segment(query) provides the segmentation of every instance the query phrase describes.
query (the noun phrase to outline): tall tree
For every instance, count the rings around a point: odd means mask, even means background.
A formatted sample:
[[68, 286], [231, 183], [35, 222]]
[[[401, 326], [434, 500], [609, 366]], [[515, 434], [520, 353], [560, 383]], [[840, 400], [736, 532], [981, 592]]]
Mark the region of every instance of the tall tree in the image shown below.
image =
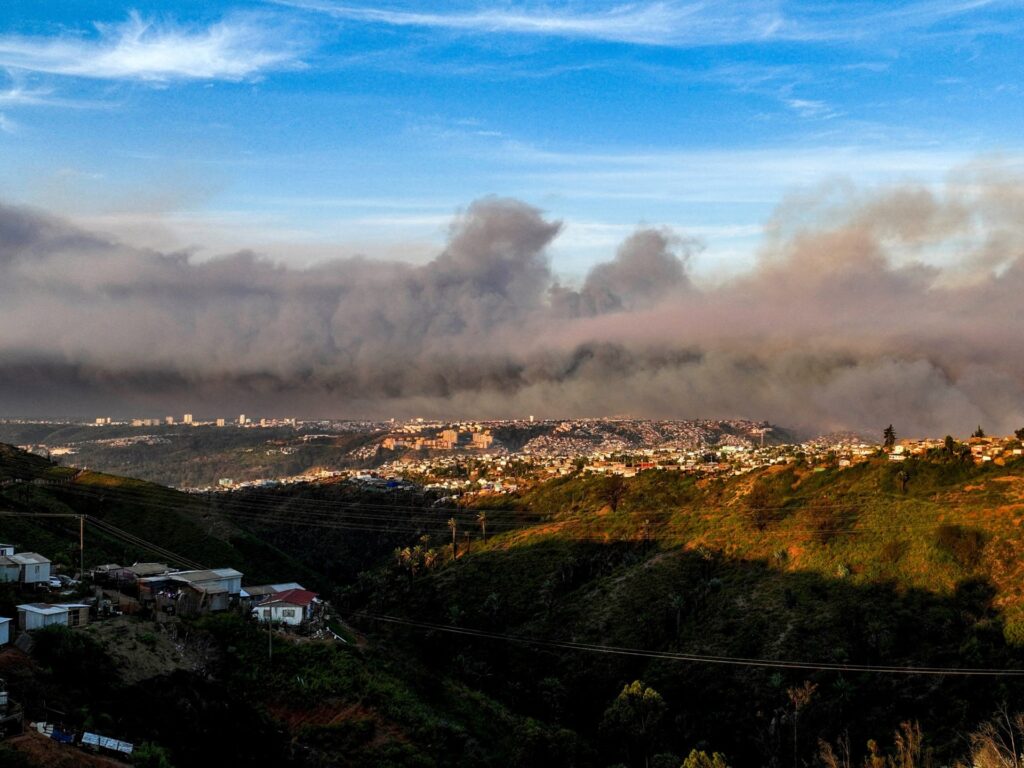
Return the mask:
[[985, 431], [983, 429], [979, 424], [977, 428], [972, 435], [972, 437], [977, 438], [982, 438], [986, 437]]
[[811, 701], [817, 689], [817, 685], [807, 680], [800, 686], [788, 688], [787, 694], [793, 707], [793, 746], [794, 750], [793, 759], [795, 768], [799, 766], [798, 729], [799, 718], [802, 711]]
[[601, 728], [610, 735], [624, 738], [629, 746], [630, 760], [639, 755], [645, 768], [650, 768], [650, 755], [658, 730], [667, 708], [661, 694], [636, 679], [633, 683], [627, 684], [605, 712]]
[[890, 450], [895, 446], [896, 438], [896, 434], [893, 425], [891, 424], [883, 430], [883, 445], [886, 450]]
[[456, 559], [458, 554], [457, 547], [457, 520], [453, 517], [449, 519], [447, 524], [451, 531], [452, 535], [452, 549], [453, 559]]
[[603, 499], [612, 512], [616, 512], [627, 492], [627, 486], [624, 478], [620, 475], [610, 475], [604, 479], [601, 489]]

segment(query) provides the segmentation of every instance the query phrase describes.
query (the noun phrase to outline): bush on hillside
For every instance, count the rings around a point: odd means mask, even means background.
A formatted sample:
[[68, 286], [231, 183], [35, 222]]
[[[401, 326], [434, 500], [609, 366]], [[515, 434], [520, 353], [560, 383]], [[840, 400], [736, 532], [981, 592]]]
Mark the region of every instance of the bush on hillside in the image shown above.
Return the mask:
[[973, 569], [980, 564], [985, 543], [983, 535], [980, 531], [953, 524], [945, 524], [938, 527], [936, 534], [936, 544], [939, 549], [949, 556], [964, 569]]

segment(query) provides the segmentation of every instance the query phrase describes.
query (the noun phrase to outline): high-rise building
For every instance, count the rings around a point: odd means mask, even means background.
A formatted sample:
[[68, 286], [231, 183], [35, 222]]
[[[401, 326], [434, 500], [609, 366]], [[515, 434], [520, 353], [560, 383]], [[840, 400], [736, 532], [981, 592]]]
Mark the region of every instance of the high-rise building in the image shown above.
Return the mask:
[[165, 424], [168, 425], [174, 425], [175, 421], [173, 416], [166, 416], [165, 419]]
[[216, 420], [216, 426], [219, 427], [224, 427], [226, 422], [224, 418], [219, 418], [217, 419]]
[[192, 424], [193, 422], [193, 414], [189, 413], [185, 413], [183, 419], [183, 423], [186, 424]]
[[239, 415], [238, 420], [238, 424], [243, 426], [246, 422], [246, 417], [244, 413]]

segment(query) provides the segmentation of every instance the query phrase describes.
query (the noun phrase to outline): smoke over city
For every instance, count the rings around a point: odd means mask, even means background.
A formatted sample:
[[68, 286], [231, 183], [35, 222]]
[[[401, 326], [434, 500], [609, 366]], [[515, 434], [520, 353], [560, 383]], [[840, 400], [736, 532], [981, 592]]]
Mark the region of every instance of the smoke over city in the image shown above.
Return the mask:
[[351, 257], [303, 269], [287, 268], [267, 257], [244, 251], [200, 262], [183, 253], [142, 250], [35, 210], [0, 205], [0, 415], [160, 415], [186, 409], [216, 415], [264, 409], [278, 415], [537, 417], [621, 415], [674, 418], [759, 418], [811, 432], [850, 429], [874, 432], [892, 421], [903, 434], [966, 433], [980, 423], [993, 434], [1024, 426], [1024, 187], [1019, 179], [964, 171], [940, 191], [910, 185], [866, 194], [840, 185], [797, 196], [783, 204], [769, 222], [753, 269], [713, 283], [696, 279], [691, 271], [702, 246], [684, 233], [640, 228], [575, 286], [553, 273], [548, 251], [563, 227], [526, 203], [494, 197], [477, 201], [453, 219], [447, 245], [424, 266]]

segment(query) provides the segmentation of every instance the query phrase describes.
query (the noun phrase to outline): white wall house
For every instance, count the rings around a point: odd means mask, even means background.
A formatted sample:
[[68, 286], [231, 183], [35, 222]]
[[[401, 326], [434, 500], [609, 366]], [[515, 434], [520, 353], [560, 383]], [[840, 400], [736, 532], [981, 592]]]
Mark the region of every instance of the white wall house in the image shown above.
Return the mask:
[[68, 608], [42, 603], [17, 605], [19, 628], [26, 630], [33, 630], [54, 625], [68, 626]]
[[0, 555], [0, 582], [17, 582], [20, 580], [21, 566], [7, 555]]
[[292, 625], [298, 625], [312, 617], [313, 609], [316, 598], [316, 593], [304, 590], [293, 589], [272, 596], [251, 610], [253, 614], [261, 623], [267, 621]]
[[15, 553], [15, 546], [10, 544], [0, 544], [0, 556], [9, 556]]
[[7, 645], [10, 641], [10, 626], [13, 619], [0, 617], [0, 646]]
[[50, 567], [51, 561], [38, 553], [27, 552], [7, 556], [13, 561], [19, 565], [21, 570], [19, 580], [25, 584], [46, 583], [50, 580]]

